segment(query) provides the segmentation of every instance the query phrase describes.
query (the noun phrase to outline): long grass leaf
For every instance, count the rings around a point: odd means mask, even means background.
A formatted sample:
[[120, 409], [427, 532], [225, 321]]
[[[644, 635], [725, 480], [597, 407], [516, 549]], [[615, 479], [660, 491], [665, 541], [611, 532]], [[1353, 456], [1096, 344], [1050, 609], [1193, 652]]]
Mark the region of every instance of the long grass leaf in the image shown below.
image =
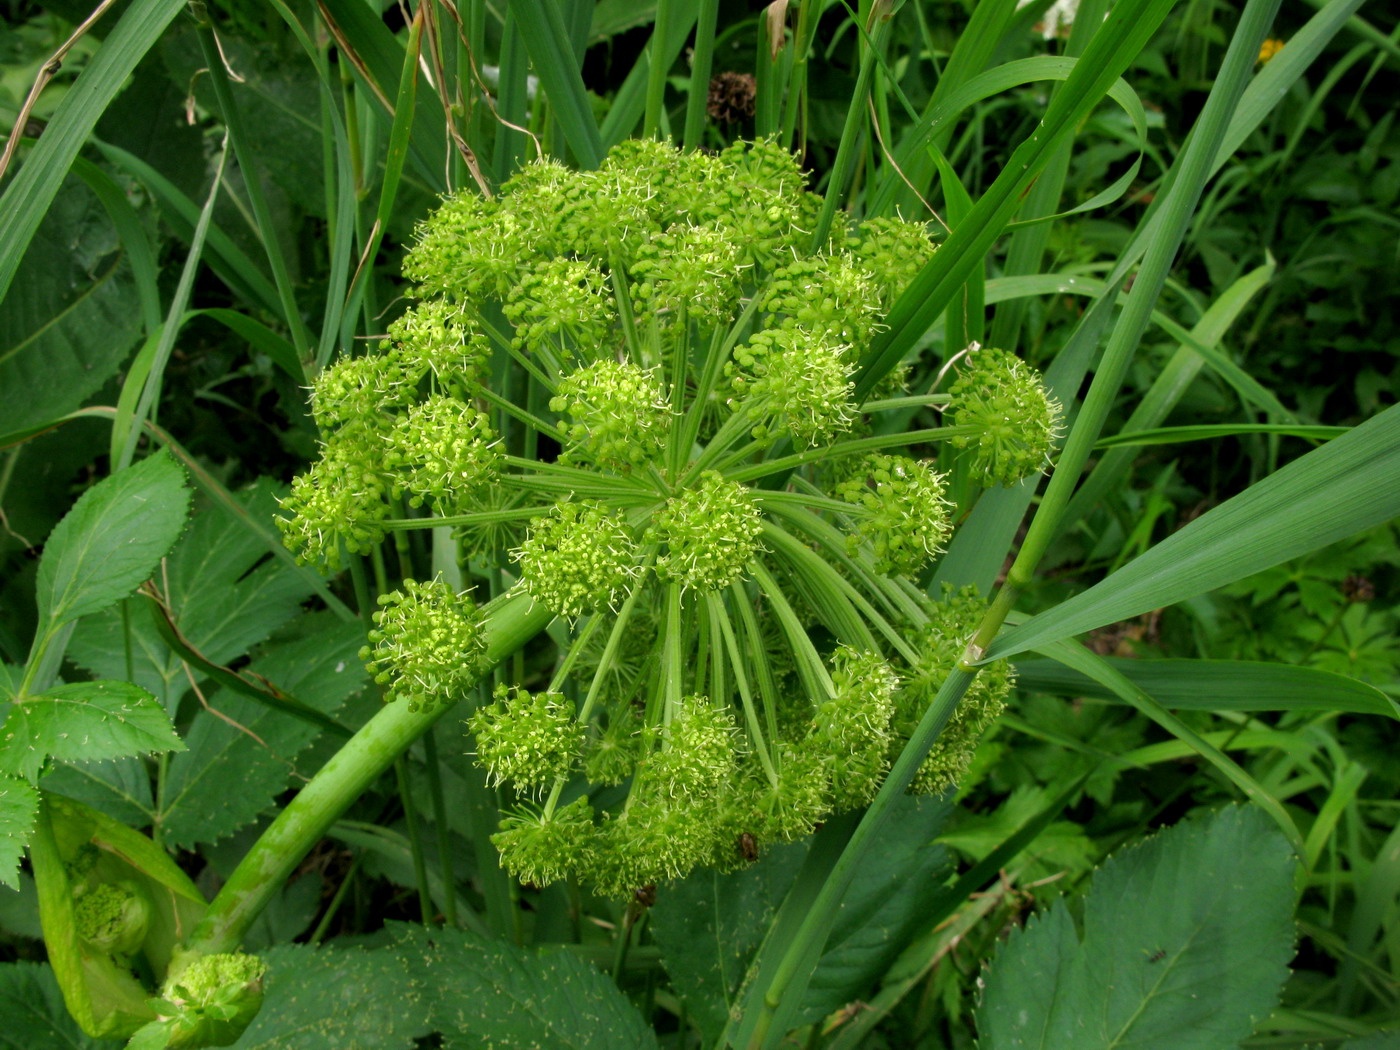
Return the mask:
[[133, 0], [71, 88], [65, 94], [37, 145], [32, 149], [0, 201], [0, 302], [4, 299], [26, 250], [72, 163], [104, 111], [166, 27], [186, 5], [182, 0]]
[[1304, 843], [1301, 833], [1280, 802], [1237, 763], [1167, 710], [1154, 698], [1100, 657], [1077, 643], [1062, 640], [1039, 647], [1038, 651], [1096, 681], [1190, 747], [1234, 784], [1250, 799], [1266, 811], [1301, 855]]
[[1197, 519], [1092, 588], [1002, 634], [987, 651], [986, 660], [1006, 657], [1184, 600], [1317, 549], [1400, 515], [1400, 406], [1393, 406], [1328, 444], [1305, 455]]
[[[1246, 661], [1167, 659], [1142, 660], [1105, 658], [1108, 665], [1171, 709], [1247, 712], [1269, 711], [1340, 712], [1400, 718], [1400, 705], [1376, 688], [1346, 676], [1316, 668]], [[1061, 696], [1113, 699], [1118, 695], [1094, 679], [1053, 660], [1031, 658], [1015, 661], [1018, 689]]]
[[1022, 197], [1064, 138], [1072, 134], [1076, 124], [1102, 99], [1170, 10], [1173, 0], [1131, 0], [1116, 6], [1050, 105], [1040, 126], [1016, 148], [1000, 175], [895, 304], [888, 319], [889, 328], [878, 337], [862, 361], [854, 394], [863, 400], [879, 380], [904, 357], [947, 306], [972, 269], [978, 265], [1022, 203]]
[[525, 47], [571, 150], [583, 168], [596, 168], [602, 161], [605, 151], [597, 122], [594, 118], [568, 32], [556, 0], [512, 0], [508, 8], [517, 22]]

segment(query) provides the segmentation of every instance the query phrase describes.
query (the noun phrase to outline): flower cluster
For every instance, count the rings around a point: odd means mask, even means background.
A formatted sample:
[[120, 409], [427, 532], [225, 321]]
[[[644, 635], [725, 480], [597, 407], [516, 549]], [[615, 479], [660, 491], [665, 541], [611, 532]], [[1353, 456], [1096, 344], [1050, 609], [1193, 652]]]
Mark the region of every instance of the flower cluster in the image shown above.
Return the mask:
[[559, 615], [572, 619], [612, 603], [637, 573], [637, 549], [625, 521], [595, 501], [558, 502], [548, 515], [534, 520], [524, 543], [510, 554], [521, 566], [523, 585], [530, 595]]
[[[403, 530], [455, 528], [461, 565], [493, 593], [522, 592], [560, 618], [526, 663], [531, 677], [505, 683], [468, 720], [472, 750], [492, 781], [517, 794], [494, 839], [507, 869], [533, 885], [569, 878], [619, 896], [706, 864], [728, 869], [810, 831], [837, 811], [867, 805], [982, 614], [971, 595], [927, 601], [912, 583], [951, 540], [952, 515], [941, 474], [877, 421], [887, 405], [857, 404], [853, 381], [888, 310], [936, 251], [925, 224], [885, 217], [813, 241], [819, 205], [794, 157], [775, 142], [737, 143], [717, 154], [684, 153], [656, 140], [616, 146], [596, 171], [574, 172], [553, 161], [526, 165], [487, 200], [465, 193], [448, 198], [421, 226], [404, 265], [414, 299], [374, 352], [337, 362], [314, 379], [311, 407], [324, 450], [283, 501], [282, 532], [299, 558], [335, 570], [350, 556], [370, 555], [379, 578], [389, 575], [378, 546], [395, 532], [395, 566], [407, 577], [425, 552]], [[363, 657], [387, 698], [423, 709], [471, 696], [484, 669], [483, 631], [473, 604], [443, 583], [406, 580], [382, 599]], [[946, 434], [974, 460], [971, 480], [986, 489], [1043, 468], [1059, 416], [1035, 373], [1010, 354], [982, 350], [966, 361], [948, 400]], [[1010, 685], [1004, 669], [980, 677], [917, 778], [919, 790], [941, 791], [957, 778]], [[880, 381], [876, 400], [903, 395], [898, 370]]]
[[369, 644], [359, 654], [376, 683], [384, 687], [386, 701], [404, 700], [413, 710], [457, 702], [477, 681], [481, 675], [485, 641], [475, 607], [466, 595], [458, 595], [441, 579], [423, 583], [405, 579], [402, 589], [380, 597], [380, 609], [373, 614], [375, 628], [368, 633]]
[[847, 541], [850, 551], [855, 554], [863, 544], [869, 544], [876, 571], [896, 575], [914, 575], [925, 566], [951, 534], [950, 505], [944, 497], [944, 478], [929, 465], [900, 456], [878, 454], [864, 457], [850, 476], [835, 487], [838, 495], [848, 502], [864, 508], [867, 513], [859, 518]]
[[969, 428], [971, 432], [952, 439], [957, 447], [972, 449], [973, 469], [998, 485], [1011, 485], [1047, 467], [1062, 414], [1061, 406], [1048, 394], [1036, 373], [1011, 353], [995, 349], [977, 349], [951, 388], [952, 404], [947, 414], [953, 426]]

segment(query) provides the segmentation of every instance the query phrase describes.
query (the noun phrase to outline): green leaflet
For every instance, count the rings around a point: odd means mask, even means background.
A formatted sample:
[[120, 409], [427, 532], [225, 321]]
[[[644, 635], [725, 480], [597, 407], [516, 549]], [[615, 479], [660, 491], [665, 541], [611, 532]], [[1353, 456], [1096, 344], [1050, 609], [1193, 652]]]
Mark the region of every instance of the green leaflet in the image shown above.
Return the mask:
[[265, 955], [269, 966], [263, 1010], [237, 1045], [244, 1050], [333, 1050], [355, 1046], [408, 1050], [416, 1039], [438, 1031], [446, 1048], [494, 1046], [531, 1047], [540, 1050], [650, 1050], [657, 1042], [638, 1012], [604, 975], [570, 953], [544, 954], [481, 939], [459, 930], [393, 927], [391, 941], [379, 947], [324, 948], [318, 951], [301, 945], [274, 949]]
[[1096, 875], [1085, 903], [1082, 936], [1063, 900], [1013, 934], [993, 962], [977, 1014], [980, 1050], [1095, 1050], [1128, 1046], [1170, 1046], [1175, 1050], [1214, 1050], [1237, 1045], [1274, 1006], [1293, 951], [1294, 859], [1286, 843], [1263, 814], [1253, 808], [1231, 807], [1204, 819], [1187, 821], [1115, 856]]
[[18, 775], [35, 782], [44, 763], [50, 757], [64, 761], [90, 761], [185, 749], [163, 708], [148, 692], [127, 682], [95, 681], [54, 687], [21, 703], [12, 704], [0, 734], [6, 745], [0, 753], [0, 774]]
[[167, 452], [161, 451], [136, 465], [111, 476], [84, 493], [51, 534], [38, 570], [37, 597], [41, 623], [40, 637], [81, 616], [102, 610], [128, 594], [148, 577], [173, 544], [183, 526], [190, 496], [182, 471]]
[[1395, 406], [1293, 462], [1199, 518], [1094, 587], [1002, 634], [988, 649], [983, 662], [1003, 658], [1186, 599], [1319, 548], [1400, 514], [1400, 488], [1393, 479], [1400, 474], [1400, 406]]
[[19, 889], [18, 868], [38, 811], [39, 793], [23, 780], [10, 776], [0, 776], [0, 882], [12, 889]]
[[[225, 506], [214, 503], [196, 514], [167, 559], [161, 577], [163, 593], [181, 636], [199, 653], [214, 663], [225, 664], [243, 654], [297, 614], [300, 604], [314, 591], [307, 575], [280, 561], [266, 558], [268, 545]], [[77, 627], [68, 645], [68, 657], [97, 676], [128, 679], [153, 692], [172, 713], [190, 688], [178, 655], [170, 651], [156, 630], [150, 600], [140, 597], [86, 618]], [[280, 489], [268, 479], [261, 479], [236, 497], [238, 507], [257, 521], [271, 523]]]
[[82, 404], [115, 374], [142, 334], [141, 305], [128, 254], [109, 223], [98, 198], [75, 180], [69, 180], [19, 265], [0, 314], [0, 419], [6, 432], [46, 425]]

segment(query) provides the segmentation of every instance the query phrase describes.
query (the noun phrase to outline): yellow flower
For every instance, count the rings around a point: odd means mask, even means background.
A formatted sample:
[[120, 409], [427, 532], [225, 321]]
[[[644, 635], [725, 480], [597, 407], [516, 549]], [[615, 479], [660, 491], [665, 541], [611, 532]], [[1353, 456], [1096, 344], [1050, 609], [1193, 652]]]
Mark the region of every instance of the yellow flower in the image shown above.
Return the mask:
[[1269, 62], [1286, 45], [1283, 40], [1275, 38], [1269, 38], [1262, 43], [1257, 61], [1261, 64]]

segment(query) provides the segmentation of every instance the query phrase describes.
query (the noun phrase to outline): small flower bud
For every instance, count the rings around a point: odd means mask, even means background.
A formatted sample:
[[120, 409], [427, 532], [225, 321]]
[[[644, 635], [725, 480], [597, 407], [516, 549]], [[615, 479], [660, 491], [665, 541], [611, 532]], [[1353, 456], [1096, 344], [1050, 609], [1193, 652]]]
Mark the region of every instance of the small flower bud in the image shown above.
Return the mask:
[[385, 686], [385, 701], [407, 700], [411, 710], [427, 709], [435, 704], [451, 705], [463, 696], [480, 680], [485, 642], [474, 604], [464, 595], [458, 595], [441, 579], [422, 583], [405, 579], [403, 589], [379, 597], [381, 608], [372, 615], [376, 627], [368, 633], [370, 644], [361, 650], [360, 657], [377, 683]]
[[628, 470], [656, 458], [661, 452], [669, 418], [669, 407], [656, 380], [655, 370], [644, 370], [632, 364], [605, 358], [586, 366], [561, 380], [550, 403], [551, 410], [573, 420], [563, 428], [571, 444], [565, 455], [566, 462], [580, 454], [603, 466]]

